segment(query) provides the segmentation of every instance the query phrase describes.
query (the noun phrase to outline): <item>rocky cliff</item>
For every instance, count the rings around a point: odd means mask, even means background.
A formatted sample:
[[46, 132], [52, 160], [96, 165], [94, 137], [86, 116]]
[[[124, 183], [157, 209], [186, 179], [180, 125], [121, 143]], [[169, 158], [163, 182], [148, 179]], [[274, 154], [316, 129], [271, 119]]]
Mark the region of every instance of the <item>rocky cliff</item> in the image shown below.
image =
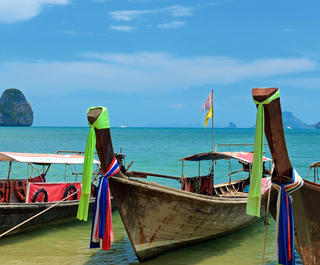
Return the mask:
[[229, 122], [229, 125], [224, 128], [228, 128], [233, 129], [237, 128], [237, 125], [235, 123], [231, 122]]
[[33, 122], [33, 112], [30, 104], [26, 100], [25, 96], [23, 94], [19, 89], [11, 88], [4, 91], [0, 99], [0, 126], [31, 126]]

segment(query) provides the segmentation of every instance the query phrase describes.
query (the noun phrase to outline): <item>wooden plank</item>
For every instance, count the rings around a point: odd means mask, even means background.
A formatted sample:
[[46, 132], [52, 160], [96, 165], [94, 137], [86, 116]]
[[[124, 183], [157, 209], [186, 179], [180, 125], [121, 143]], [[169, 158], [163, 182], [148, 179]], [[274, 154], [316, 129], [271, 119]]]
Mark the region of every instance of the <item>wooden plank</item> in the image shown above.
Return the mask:
[[149, 176], [165, 178], [171, 179], [178, 180], [180, 181], [181, 179], [180, 177], [176, 177], [167, 175], [160, 174], [148, 172], [143, 172], [131, 171], [126, 174], [130, 177], [147, 178]]

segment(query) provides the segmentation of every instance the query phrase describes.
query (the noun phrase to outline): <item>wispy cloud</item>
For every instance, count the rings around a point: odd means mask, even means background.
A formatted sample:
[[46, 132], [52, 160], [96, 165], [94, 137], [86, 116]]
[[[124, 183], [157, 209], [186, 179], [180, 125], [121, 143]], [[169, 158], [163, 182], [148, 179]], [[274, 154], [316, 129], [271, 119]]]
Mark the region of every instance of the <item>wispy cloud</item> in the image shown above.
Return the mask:
[[113, 30], [121, 31], [126, 32], [130, 32], [134, 30], [135, 28], [131, 26], [109, 26], [110, 29]]
[[178, 103], [174, 104], [169, 104], [169, 106], [167, 107], [175, 109], [185, 108], [186, 106], [186, 104]]
[[61, 30], [56, 32], [58, 33], [70, 35], [79, 35], [83, 33], [75, 31], [69, 30]]
[[158, 28], [165, 29], [176, 29], [181, 27], [185, 25], [187, 23], [183, 21], [173, 21], [169, 23], [159, 24], [158, 23]]
[[283, 31], [286, 32], [295, 32], [299, 30], [295, 28], [294, 28], [284, 28]]
[[40, 14], [41, 11], [44, 5], [49, 5], [47, 4], [56, 5], [67, 5], [72, 0], [23, 0], [25, 1], [19, 0], [2, 0], [0, 3], [0, 23], [11, 23], [28, 20]]
[[189, 16], [193, 15], [193, 10], [191, 7], [187, 7], [179, 5], [172, 5], [174, 6], [170, 6], [162, 8], [157, 9], [135, 10], [123, 10], [113, 11], [109, 13], [111, 18], [118, 21], [130, 21], [138, 18], [145, 15], [164, 14], [165, 14], [171, 17], [180, 17]]
[[0, 79], [3, 87], [22, 87], [26, 90], [30, 89], [34, 93], [38, 93], [45, 87], [46, 91], [54, 93], [61, 92], [86, 90], [89, 88], [93, 90], [126, 92], [131, 91], [164, 90], [183, 89], [210, 84], [229, 84], [245, 80], [298, 73], [315, 70], [316, 62], [307, 58], [276, 58], [258, 59], [250, 61], [242, 61], [227, 57], [178, 57], [164, 53], [141, 53], [132, 54], [98, 53], [88, 53], [84, 55], [87, 60], [79, 61], [73, 61], [21, 62], [0, 62]]

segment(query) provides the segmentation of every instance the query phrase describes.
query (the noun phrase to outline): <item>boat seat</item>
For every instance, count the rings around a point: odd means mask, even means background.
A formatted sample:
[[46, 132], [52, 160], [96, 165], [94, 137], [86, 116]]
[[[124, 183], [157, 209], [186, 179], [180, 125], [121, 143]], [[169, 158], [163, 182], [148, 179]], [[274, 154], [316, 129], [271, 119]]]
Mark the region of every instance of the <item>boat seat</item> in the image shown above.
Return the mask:
[[240, 192], [236, 192], [234, 193], [225, 194], [222, 196], [231, 197], [237, 197], [246, 198], [248, 197], [248, 193]]
[[224, 188], [225, 187], [219, 187], [220, 190], [222, 195], [226, 194], [226, 192]]

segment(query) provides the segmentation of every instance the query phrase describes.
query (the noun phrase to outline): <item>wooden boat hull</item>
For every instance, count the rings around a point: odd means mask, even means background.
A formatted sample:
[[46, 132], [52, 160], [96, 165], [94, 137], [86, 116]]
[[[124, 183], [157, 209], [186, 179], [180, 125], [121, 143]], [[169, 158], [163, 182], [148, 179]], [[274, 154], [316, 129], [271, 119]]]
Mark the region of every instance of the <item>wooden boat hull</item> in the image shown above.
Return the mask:
[[296, 247], [300, 254], [304, 265], [315, 265], [320, 264], [320, 213], [319, 209], [320, 195], [320, 184], [304, 180], [304, 184], [301, 188], [296, 191], [292, 193], [293, 202], [292, 203], [293, 211], [294, 215]]
[[[320, 214], [318, 202], [320, 202], [320, 184], [304, 180], [304, 184], [302, 187], [291, 194], [292, 200], [292, 205], [294, 217], [295, 233], [295, 246], [301, 257], [304, 265], [316, 265], [320, 264]], [[276, 204], [278, 192], [273, 187], [271, 191], [270, 207], [270, 211], [274, 219], [276, 219]]]
[[[110, 182], [111, 188], [115, 202], [135, 252], [140, 261], [146, 260], [161, 254], [161, 253], [195, 243], [222, 236], [245, 227], [259, 219], [246, 214], [247, 198], [236, 198], [214, 197], [197, 194], [166, 187], [155, 183], [111, 177]], [[262, 217], [264, 214], [264, 207], [261, 207]], [[266, 198], [267, 192], [261, 197]]]
[[[4, 203], [0, 204], [0, 234], [5, 232], [15, 226], [21, 223], [27, 219], [37, 214], [47, 208], [56, 203], [57, 202], [50, 202], [46, 203]], [[10, 235], [26, 231], [27, 230], [51, 224], [65, 221], [75, 219], [76, 217], [79, 201], [69, 201], [61, 203], [44, 213], [28, 222], [17, 229], [7, 234]], [[89, 211], [92, 213], [94, 204], [94, 199], [91, 199], [90, 202]]]
[[[304, 265], [313, 265], [320, 264], [320, 213], [319, 209], [320, 193], [320, 184], [304, 180], [304, 185], [297, 190], [291, 193], [292, 199], [292, 205], [294, 217], [295, 233], [295, 246], [301, 256]], [[280, 98], [278, 98], [264, 105], [265, 123], [265, 132], [271, 154], [272, 155], [275, 168], [272, 180], [278, 183], [288, 183], [291, 179], [291, 173], [293, 169], [289, 158], [284, 134]], [[252, 90], [253, 97], [257, 102], [262, 102], [269, 98], [277, 92], [278, 88], [257, 88]], [[277, 192], [273, 188], [271, 192], [270, 211], [274, 218], [276, 218], [276, 206]]]
[[319, 209], [320, 195], [320, 184], [304, 180], [304, 185], [298, 190], [292, 193], [292, 197], [293, 201], [292, 204], [294, 217], [296, 240], [296, 246], [302, 258], [303, 265], [313, 265], [320, 264], [320, 213]]

